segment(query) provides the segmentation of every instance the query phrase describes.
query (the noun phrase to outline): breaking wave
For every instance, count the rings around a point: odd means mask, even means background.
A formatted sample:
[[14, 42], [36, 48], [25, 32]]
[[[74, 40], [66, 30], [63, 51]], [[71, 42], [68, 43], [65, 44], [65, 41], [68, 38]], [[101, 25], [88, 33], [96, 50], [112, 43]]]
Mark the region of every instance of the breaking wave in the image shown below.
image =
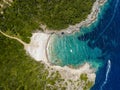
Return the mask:
[[103, 90], [104, 85], [107, 83], [110, 70], [111, 70], [111, 61], [109, 59], [108, 62], [107, 69], [106, 76], [105, 80], [101, 86], [101, 89], [99, 90]]

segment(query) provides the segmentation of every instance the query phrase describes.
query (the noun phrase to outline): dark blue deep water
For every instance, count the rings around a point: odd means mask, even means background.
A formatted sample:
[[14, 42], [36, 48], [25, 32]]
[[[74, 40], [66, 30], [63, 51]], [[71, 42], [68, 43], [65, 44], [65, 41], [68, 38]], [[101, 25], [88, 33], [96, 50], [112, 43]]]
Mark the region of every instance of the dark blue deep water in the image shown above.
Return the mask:
[[[101, 57], [105, 64], [104, 65], [104, 66], [99, 69], [96, 74], [97, 74], [96, 80], [94, 85], [91, 90], [120, 90], [120, 1], [118, 0], [111, 0], [110, 2], [109, 0], [110, 6], [105, 13], [101, 18], [99, 21], [98, 25], [93, 29], [95, 30], [91, 32], [84, 35], [85, 37], [89, 37], [90, 41], [89, 42], [89, 46], [93, 48], [95, 47], [99, 47], [102, 51], [102, 55]], [[110, 67], [108, 67], [108, 60], [112, 61]], [[92, 36], [94, 37], [91, 37]]]
[[52, 63], [55, 64], [63, 66], [68, 65], [78, 66], [86, 62], [88, 62], [95, 68], [97, 68], [95, 85], [90, 89], [93, 90], [120, 90], [120, 0], [108, 0], [106, 4], [105, 5], [101, 7], [101, 10], [98, 16], [97, 21], [92, 24], [88, 27], [82, 27], [80, 30], [80, 32], [77, 32], [71, 35], [65, 35], [61, 36], [57, 35], [53, 38], [55, 38], [52, 43], [54, 44], [49, 47], [50, 51], [49, 49], [50, 56], [49, 57]]

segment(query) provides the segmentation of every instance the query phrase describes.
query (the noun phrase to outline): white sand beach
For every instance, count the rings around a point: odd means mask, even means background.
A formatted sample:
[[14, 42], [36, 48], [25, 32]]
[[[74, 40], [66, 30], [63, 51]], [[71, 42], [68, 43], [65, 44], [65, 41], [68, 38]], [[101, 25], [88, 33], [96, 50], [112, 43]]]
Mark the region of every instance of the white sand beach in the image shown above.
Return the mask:
[[33, 33], [31, 39], [30, 43], [25, 47], [25, 49], [30, 55], [32, 57], [37, 61], [41, 61], [42, 60], [46, 61], [46, 57], [45, 50], [47, 42], [48, 39], [50, 35], [48, 34], [43, 33], [39, 32], [35, 33]]
[[72, 33], [76, 31], [78, 31], [81, 26], [87, 26], [94, 22], [95, 21], [98, 14], [100, 10], [99, 11], [99, 7], [105, 3], [107, 1], [105, 0], [96, 0], [96, 1], [93, 6], [92, 11], [85, 21], [83, 21], [75, 25], [70, 25], [69, 27], [58, 32], [57, 30], [50, 30], [46, 29], [45, 25], [42, 25], [42, 27], [44, 31], [45, 32], [38, 32], [32, 33], [32, 35], [31, 40], [29, 44], [27, 44], [22, 41], [21, 40], [14, 37], [11, 37], [1, 32], [1, 33], [10, 38], [18, 40], [19, 42], [23, 44], [27, 54], [28, 54], [37, 61], [39, 61], [43, 62], [46, 66], [47, 67], [48, 67], [54, 71], [59, 71], [63, 79], [64, 78], [66, 80], [77, 80], [79, 79], [81, 74], [86, 73], [88, 77], [89, 80], [94, 82], [96, 77], [95, 72], [96, 71], [92, 68], [91, 68], [90, 64], [86, 62], [85, 64], [76, 69], [68, 67], [69, 66], [60, 67], [62, 66], [53, 65], [52, 66], [50, 62], [48, 62], [47, 54], [48, 56], [47, 51], [48, 50], [47, 47], [48, 47], [50, 38], [53, 32], [58, 33], [58, 34], [62, 32], [68, 33]]
[[87, 73], [90, 80], [94, 81], [95, 79], [95, 71], [92, 69], [91, 69], [89, 64], [87, 63], [86, 63], [78, 68], [79, 69], [74, 69], [67, 66], [63, 67], [54, 65], [51, 65], [50, 62], [48, 62], [46, 50], [48, 41], [50, 36], [50, 34], [46, 34], [41, 32], [36, 32], [38, 33], [33, 33], [31, 38], [31, 42], [25, 47], [25, 49], [29, 55], [37, 61], [41, 61], [48, 67], [56, 71], [59, 71], [62, 77], [62, 78], [67, 79], [72, 79], [76, 80], [79, 79], [80, 75], [80, 74], [85, 73]]

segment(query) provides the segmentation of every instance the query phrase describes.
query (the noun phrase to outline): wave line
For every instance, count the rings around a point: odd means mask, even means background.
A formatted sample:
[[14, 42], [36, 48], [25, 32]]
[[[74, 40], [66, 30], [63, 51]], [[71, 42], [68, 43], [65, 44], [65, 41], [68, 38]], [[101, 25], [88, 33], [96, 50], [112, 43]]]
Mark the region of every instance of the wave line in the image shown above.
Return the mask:
[[108, 62], [107, 69], [106, 76], [105, 80], [101, 86], [101, 89], [99, 90], [103, 90], [104, 85], [107, 83], [109, 73], [111, 69], [111, 61], [109, 59]]

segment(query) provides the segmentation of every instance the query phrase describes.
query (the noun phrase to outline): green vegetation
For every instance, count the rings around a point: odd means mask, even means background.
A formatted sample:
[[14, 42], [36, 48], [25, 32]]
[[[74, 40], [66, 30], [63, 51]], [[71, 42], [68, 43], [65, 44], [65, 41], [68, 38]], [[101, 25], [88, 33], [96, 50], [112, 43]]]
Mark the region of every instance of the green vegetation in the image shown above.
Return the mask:
[[86, 73], [84, 73], [80, 75], [80, 80], [84, 81], [84, 83], [83, 90], [88, 90], [92, 87], [94, 83], [93, 82], [88, 80], [88, 77]]
[[59, 81], [58, 84], [63, 82], [59, 73], [58, 72], [54, 72], [49, 78], [48, 75], [49, 73], [47, 69], [45, 69], [45, 67], [41, 62], [37, 62], [26, 55], [25, 51], [24, 51], [23, 47], [20, 43], [15, 40], [12, 40], [5, 37], [0, 34], [0, 90], [45, 90], [46, 87], [46, 90], [58, 90], [56, 89], [61, 88], [61, 90], [62, 90], [66, 87], [60, 86], [62, 87], [56, 85], [56, 81]]
[[[91, 8], [95, 0], [68, 0], [70, 1], [64, 0], [13, 0], [14, 2], [8, 7], [5, 3], [4, 8], [0, 8], [0, 11], [4, 10], [4, 14], [0, 14], [0, 30], [1, 30], [7, 34], [18, 37], [26, 42], [29, 42], [31, 35], [32, 32], [37, 29], [40, 29], [39, 24], [43, 24], [47, 25], [47, 28], [51, 29], [55, 29], [59, 30], [68, 27], [68, 25], [77, 23], [85, 19], [90, 12], [91, 12]], [[45, 69], [45, 65], [40, 62], [37, 62], [28, 56], [26, 54], [23, 48], [24, 48], [20, 43], [15, 40], [10, 40], [12, 39], [7, 38], [0, 34], [0, 90], [51, 90], [58, 90], [58, 88], [61, 88], [61, 90], [66, 90], [66, 87], [61, 85], [64, 80], [63, 80], [58, 72], [54, 72], [48, 77], [49, 73], [47, 69]], [[84, 75], [80, 77], [81, 80], [86, 82], [84, 89], [85, 87], [85, 89], [92, 86], [93, 84], [92, 82], [88, 81], [86, 75]], [[58, 84], [60, 85], [56, 85], [56, 81]], [[64, 84], [67, 85], [67, 84], [68, 83]], [[2, 2], [1, 0], [0, 3]]]
[[[15, 40], [14, 40], [7, 38], [0, 34], [0, 73], [0, 90], [56, 90], [60, 89], [62, 90], [66, 90], [67, 83], [61, 77], [61, 76], [58, 71], [52, 72], [49, 77], [49, 73], [48, 69], [45, 69], [45, 65], [40, 62], [37, 62], [31, 58], [27, 55], [26, 54], [24, 50], [22, 45], [18, 42]], [[76, 83], [78, 83], [78, 88], [80, 84], [83, 88], [85, 90], [89, 90], [94, 83], [88, 80], [87, 74], [82, 73], [84, 74], [80, 75], [80, 79], [76, 81], [69, 80], [69, 83], [72, 83], [72, 85]], [[76, 88], [77, 90], [77, 87]]]
[[94, 83], [92, 81], [88, 81], [85, 83], [85, 87], [84, 85], [83, 90], [88, 90], [92, 87]]
[[40, 28], [39, 25], [41, 24], [45, 24], [50, 29], [54, 29], [59, 30], [68, 27], [68, 25], [77, 23], [85, 19], [87, 16], [91, 11], [92, 6], [95, 1], [96, 0], [14, 0], [14, 1], [10, 7], [6, 8], [3, 9], [4, 13], [2, 14], [0, 14], [0, 29], [5, 32], [8, 31], [12, 33], [12, 34], [17, 36], [23, 40], [27, 42], [29, 42], [29, 38], [31, 35], [31, 33], [32, 31]]
[[9, 5], [2, 0], [0, 0], [0, 12], [8, 6]]
[[87, 81], [88, 78], [86, 73], [84, 73], [80, 75], [80, 79], [86, 81]]

